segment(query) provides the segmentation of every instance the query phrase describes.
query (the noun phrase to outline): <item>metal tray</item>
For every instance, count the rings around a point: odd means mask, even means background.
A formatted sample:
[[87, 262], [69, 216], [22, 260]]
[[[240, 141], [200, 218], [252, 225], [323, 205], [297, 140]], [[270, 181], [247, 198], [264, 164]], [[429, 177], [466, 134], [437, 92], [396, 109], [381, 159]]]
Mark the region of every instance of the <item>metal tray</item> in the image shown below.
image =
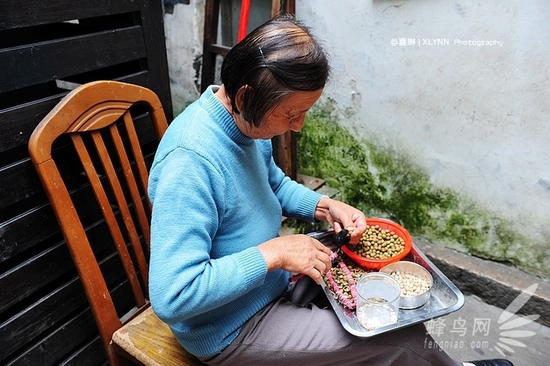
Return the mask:
[[[403, 260], [413, 261], [421, 265], [431, 273], [434, 281], [430, 298], [426, 304], [419, 308], [407, 310], [399, 309], [398, 320], [396, 323], [369, 331], [362, 327], [356, 317], [355, 310], [350, 310], [342, 306], [334, 297], [323, 281], [322, 287], [338, 318], [344, 328], [350, 333], [359, 337], [370, 337], [379, 334], [395, 330], [426, 321], [449, 314], [458, 310], [464, 305], [464, 295], [413, 243], [411, 251]], [[335, 248], [333, 241], [334, 231], [330, 230], [307, 234], [320, 241], [328, 247]]]

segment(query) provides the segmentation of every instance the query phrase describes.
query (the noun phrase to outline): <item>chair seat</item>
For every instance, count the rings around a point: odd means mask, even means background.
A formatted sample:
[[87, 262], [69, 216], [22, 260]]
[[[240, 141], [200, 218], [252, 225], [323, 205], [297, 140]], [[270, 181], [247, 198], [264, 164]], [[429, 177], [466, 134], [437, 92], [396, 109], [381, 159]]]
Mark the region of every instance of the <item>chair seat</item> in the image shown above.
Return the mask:
[[112, 341], [117, 347], [141, 362], [145, 365], [160, 365], [167, 366], [171, 365], [186, 366], [193, 366], [204, 365], [196, 357], [185, 350], [179, 343], [168, 326], [157, 317], [150, 306], [146, 310], [127, 323], [113, 334]]

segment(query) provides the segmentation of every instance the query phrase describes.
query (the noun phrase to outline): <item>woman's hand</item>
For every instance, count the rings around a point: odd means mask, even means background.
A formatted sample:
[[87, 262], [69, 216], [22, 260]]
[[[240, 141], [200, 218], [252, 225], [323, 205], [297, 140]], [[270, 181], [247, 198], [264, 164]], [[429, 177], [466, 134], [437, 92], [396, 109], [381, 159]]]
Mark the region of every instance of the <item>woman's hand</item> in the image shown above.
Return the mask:
[[331, 269], [331, 264], [330, 258], [331, 251], [320, 242], [306, 235], [288, 235], [281, 237], [277, 237], [259, 245], [258, 248], [263, 255], [268, 265], [268, 270], [282, 269], [307, 275], [320, 284], [323, 279], [322, 275]]
[[366, 219], [363, 213], [357, 209], [340, 201], [334, 200], [324, 196], [318, 202], [315, 213], [315, 219], [328, 222], [334, 229], [336, 233], [345, 228], [350, 232], [351, 236], [350, 243], [356, 245], [367, 228]]

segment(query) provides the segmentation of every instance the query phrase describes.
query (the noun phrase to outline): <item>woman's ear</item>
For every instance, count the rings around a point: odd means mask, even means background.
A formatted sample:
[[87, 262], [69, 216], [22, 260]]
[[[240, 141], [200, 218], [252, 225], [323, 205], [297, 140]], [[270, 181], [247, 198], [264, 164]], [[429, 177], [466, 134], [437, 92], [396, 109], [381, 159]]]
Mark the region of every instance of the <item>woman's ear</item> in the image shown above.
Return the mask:
[[235, 99], [235, 103], [239, 112], [243, 114], [244, 98], [245, 94], [251, 91], [253, 89], [248, 85], [244, 85], [239, 88], [239, 89], [236, 94]]

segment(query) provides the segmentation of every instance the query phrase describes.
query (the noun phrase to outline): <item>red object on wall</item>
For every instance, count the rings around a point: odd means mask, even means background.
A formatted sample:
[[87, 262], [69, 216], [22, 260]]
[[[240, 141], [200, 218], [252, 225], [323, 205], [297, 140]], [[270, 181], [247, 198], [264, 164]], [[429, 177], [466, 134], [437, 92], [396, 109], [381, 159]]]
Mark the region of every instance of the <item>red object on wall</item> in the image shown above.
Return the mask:
[[242, 0], [241, 4], [241, 8], [239, 24], [237, 42], [240, 42], [247, 34], [249, 16], [250, 6], [250, 0]]

